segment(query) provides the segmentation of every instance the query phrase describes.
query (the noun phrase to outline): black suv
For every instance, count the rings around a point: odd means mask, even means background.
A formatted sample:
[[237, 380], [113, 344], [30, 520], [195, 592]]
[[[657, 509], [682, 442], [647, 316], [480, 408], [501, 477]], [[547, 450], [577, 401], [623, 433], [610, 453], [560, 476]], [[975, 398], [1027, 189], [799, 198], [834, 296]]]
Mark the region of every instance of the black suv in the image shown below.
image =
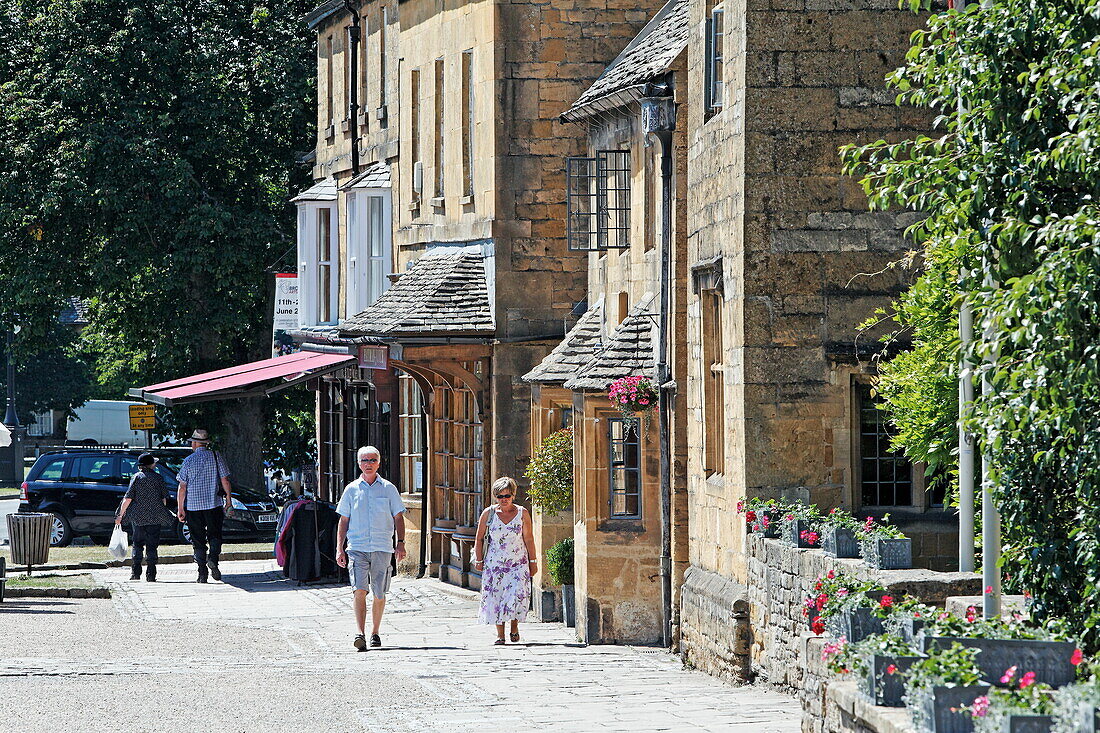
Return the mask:
[[[98, 542], [106, 544], [113, 529], [115, 516], [133, 474], [137, 469], [137, 459], [143, 450], [68, 449], [40, 455], [21, 487], [20, 512], [46, 512], [54, 515], [50, 546], [66, 546], [77, 536], [86, 535]], [[226, 514], [223, 530], [225, 538], [273, 539], [277, 520], [277, 508], [271, 498], [255, 490], [234, 486], [233, 508]], [[168, 482], [170, 498], [169, 506], [174, 509], [178, 484], [175, 473], [187, 452], [153, 449], [159, 460], [155, 470]], [[177, 521], [174, 526], [164, 528], [162, 537], [188, 543], [190, 535], [186, 525]]]

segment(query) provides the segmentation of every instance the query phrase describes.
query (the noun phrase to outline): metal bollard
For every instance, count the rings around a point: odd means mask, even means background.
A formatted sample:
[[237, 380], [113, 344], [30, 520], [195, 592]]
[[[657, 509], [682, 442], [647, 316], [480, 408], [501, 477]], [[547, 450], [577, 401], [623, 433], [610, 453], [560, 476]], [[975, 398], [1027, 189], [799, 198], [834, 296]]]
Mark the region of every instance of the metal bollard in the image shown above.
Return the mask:
[[50, 537], [53, 521], [53, 515], [45, 513], [16, 513], [7, 515], [7, 524], [13, 565], [26, 565], [29, 576], [33, 565], [42, 565], [47, 563], [50, 545]]

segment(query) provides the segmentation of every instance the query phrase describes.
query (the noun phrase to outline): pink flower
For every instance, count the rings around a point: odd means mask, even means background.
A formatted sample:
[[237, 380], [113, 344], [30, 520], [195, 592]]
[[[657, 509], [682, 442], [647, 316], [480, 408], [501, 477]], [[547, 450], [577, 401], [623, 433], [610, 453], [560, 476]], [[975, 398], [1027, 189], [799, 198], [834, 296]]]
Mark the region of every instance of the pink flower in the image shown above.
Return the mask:
[[885, 609], [891, 608], [893, 606], [894, 600], [892, 596], [888, 595], [885, 595], [881, 597], [879, 604], [880, 608]]
[[897, 671], [896, 665], [891, 664], [886, 667], [885, 672], [890, 675], [894, 675]]
[[864, 529], [866, 531], [870, 531], [873, 527], [874, 521], [873, 517], [869, 516], [865, 520]]
[[976, 718], [984, 717], [988, 714], [989, 702], [989, 698], [986, 696], [980, 696], [973, 701], [971, 708], [971, 715]]
[[1079, 648], [1074, 650], [1070, 660], [1072, 665], [1076, 666], [1081, 664], [1083, 660], [1083, 652]]
[[766, 530], [770, 523], [770, 521], [769, 516], [766, 514], [762, 516], [762, 522], [763, 526]]
[[985, 587], [984, 591], [986, 595], [992, 595], [993, 591], [993, 589], [991, 585], [989, 585]]
[[1003, 675], [1000, 679], [1001, 684], [1009, 684], [1013, 679], [1017, 670], [1017, 666], [1014, 665], [1007, 669], [1006, 669]]
[[974, 622], [977, 617], [977, 610], [975, 606], [971, 606], [967, 608], [965, 616], [966, 621], [970, 622]]
[[844, 588], [842, 588], [837, 590], [837, 596], [842, 597], [846, 597], [849, 593], [848, 589]]
[[793, 514], [789, 514], [784, 517], [788, 521], [793, 521], [795, 518]]
[[1022, 677], [1020, 681], [1020, 689], [1025, 689], [1033, 684], [1034, 684], [1036, 675], [1034, 671], [1027, 671]]

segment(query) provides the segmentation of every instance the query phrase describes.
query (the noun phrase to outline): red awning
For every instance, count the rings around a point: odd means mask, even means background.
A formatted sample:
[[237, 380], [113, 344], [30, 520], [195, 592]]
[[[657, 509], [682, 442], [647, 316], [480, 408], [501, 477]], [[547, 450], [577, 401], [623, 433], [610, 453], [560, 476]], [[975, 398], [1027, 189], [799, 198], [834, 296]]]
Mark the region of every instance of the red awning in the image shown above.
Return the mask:
[[303, 351], [144, 387], [130, 389], [128, 394], [148, 402], [167, 406], [225, 399], [265, 395], [339, 369], [356, 360], [354, 355]]

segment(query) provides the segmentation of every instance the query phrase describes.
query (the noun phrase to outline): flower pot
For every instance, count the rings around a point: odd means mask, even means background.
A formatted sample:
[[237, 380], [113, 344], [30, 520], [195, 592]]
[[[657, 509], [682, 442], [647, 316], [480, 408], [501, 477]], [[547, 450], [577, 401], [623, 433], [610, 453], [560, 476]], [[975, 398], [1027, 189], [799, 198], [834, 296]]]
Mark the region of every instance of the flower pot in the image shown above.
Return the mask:
[[933, 733], [971, 733], [974, 729], [973, 719], [970, 713], [962, 708], [971, 705], [976, 698], [988, 694], [989, 685], [976, 685], [974, 686], [938, 686], [911, 696], [918, 699], [909, 702], [916, 703], [913, 710], [914, 720], [920, 730], [929, 731]]
[[1074, 642], [946, 637], [935, 637], [923, 636], [921, 648], [925, 651], [948, 648], [956, 642], [965, 647], [980, 649], [975, 661], [981, 670], [983, 681], [998, 685], [1006, 669], [1016, 665], [1020, 674], [1029, 671], [1035, 672], [1036, 682], [1049, 684], [1053, 687], [1060, 687], [1070, 683], [1075, 679], [1075, 668], [1070, 660], [1075, 648]]
[[[895, 657], [883, 656], [874, 654], [867, 661], [868, 669], [860, 684], [861, 692], [876, 705], [891, 707], [904, 707], [904, 675], [919, 657], [913, 656]], [[886, 671], [892, 664], [897, 668], [893, 675]]]
[[861, 542], [861, 550], [864, 561], [873, 568], [885, 570], [912, 568], [912, 547], [910, 538], [877, 538]]
[[1005, 717], [1002, 727], [1003, 733], [1050, 733], [1054, 723], [1052, 715], [1019, 714], [1011, 714]]
[[899, 613], [892, 616], [890, 621], [886, 624], [888, 632], [899, 636], [906, 641], [912, 643], [925, 626], [925, 619], [911, 616], [905, 616]]
[[871, 635], [883, 633], [884, 631], [882, 620], [873, 614], [873, 610], [869, 608], [856, 608], [847, 610], [826, 620], [827, 627], [832, 635], [838, 638], [843, 636], [851, 643], [859, 642]]
[[576, 623], [575, 606], [575, 585], [561, 585], [562, 612], [564, 622], [567, 627], [575, 627]]
[[833, 557], [842, 558], [860, 558], [860, 546], [854, 532], [848, 529], [826, 524], [822, 530], [821, 546], [825, 553]]
[[817, 548], [819, 545], [809, 543], [802, 539], [801, 534], [804, 531], [817, 531], [811, 522], [807, 520], [796, 519], [792, 521], [783, 520], [782, 525], [782, 538], [784, 542], [799, 548]]

